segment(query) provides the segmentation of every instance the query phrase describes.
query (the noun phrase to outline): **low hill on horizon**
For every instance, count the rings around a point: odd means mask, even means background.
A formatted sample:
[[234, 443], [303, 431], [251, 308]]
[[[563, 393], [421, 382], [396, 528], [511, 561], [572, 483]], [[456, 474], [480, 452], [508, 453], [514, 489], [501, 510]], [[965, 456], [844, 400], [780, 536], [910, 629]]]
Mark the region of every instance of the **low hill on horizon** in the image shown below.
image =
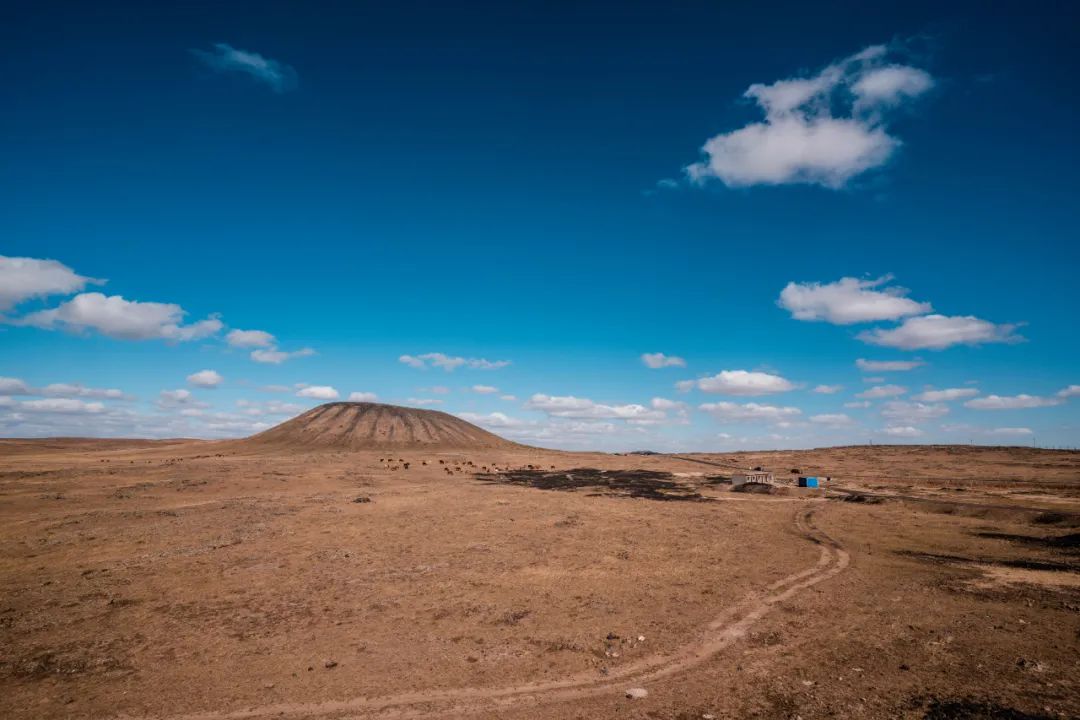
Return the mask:
[[332, 402], [321, 405], [265, 431], [238, 442], [249, 447], [291, 447], [307, 449], [320, 448], [345, 450], [420, 449], [509, 449], [524, 447], [496, 435], [453, 415], [440, 411], [366, 402]]

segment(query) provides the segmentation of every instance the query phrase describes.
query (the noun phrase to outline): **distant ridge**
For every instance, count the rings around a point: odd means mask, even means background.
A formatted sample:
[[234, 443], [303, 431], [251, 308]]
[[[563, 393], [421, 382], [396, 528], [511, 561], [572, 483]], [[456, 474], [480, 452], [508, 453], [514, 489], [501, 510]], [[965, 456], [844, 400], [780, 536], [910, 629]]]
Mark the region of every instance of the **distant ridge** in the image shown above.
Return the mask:
[[273, 447], [277, 448], [359, 450], [401, 449], [509, 449], [523, 447], [445, 412], [366, 402], [335, 402], [321, 405], [276, 426], [239, 442], [247, 447]]

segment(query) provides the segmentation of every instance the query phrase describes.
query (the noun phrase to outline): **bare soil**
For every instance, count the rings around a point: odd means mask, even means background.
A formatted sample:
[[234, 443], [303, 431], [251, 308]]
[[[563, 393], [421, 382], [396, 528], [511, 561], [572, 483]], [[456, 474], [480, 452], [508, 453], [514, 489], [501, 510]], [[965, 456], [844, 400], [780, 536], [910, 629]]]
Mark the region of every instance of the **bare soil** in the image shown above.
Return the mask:
[[[336, 452], [311, 444], [56, 440], [0, 442], [0, 718], [282, 718], [447, 717], [516, 718], [1065, 718], [1080, 717], [1080, 454], [1019, 448], [862, 447], [800, 452], [676, 456], [546, 452], [507, 444], [456, 451], [421, 445], [388, 451]], [[735, 493], [725, 481], [733, 468], [759, 465], [786, 479], [792, 469], [835, 478], [825, 490], [782, 487], [769, 494]], [[640, 700], [626, 697], [632, 687], [648, 691]]]

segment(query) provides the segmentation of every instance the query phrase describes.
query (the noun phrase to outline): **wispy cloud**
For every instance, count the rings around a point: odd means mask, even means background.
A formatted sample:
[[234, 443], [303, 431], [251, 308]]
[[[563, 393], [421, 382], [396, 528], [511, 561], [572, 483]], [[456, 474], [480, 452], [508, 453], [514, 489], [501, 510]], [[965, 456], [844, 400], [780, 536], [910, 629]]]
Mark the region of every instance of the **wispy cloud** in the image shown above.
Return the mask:
[[211, 369], [206, 369], [187, 376], [187, 381], [191, 386], [207, 389], [211, 389], [216, 388], [224, 382], [224, 378], [217, 372]]
[[935, 314], [909, 318], [897, 327], [889, 329], [876, 329], [859, 333], [858, 338], [870, 344], [907, 350], [917, 350], [921, 349], [940, 350], [956, 345], [979, 345], [993, 343], [1005, 343], [1010, 344], [1023, 342], [1024, 338], [1016, 333], [1019, 324], [997, 324], [972, 316], [948, 316]]
[[658, 369], [666, 367], [686, 367], [686, 362], [683, 358], [676, 356], [668, 356], [661, 352], [655, 353], [646, 353], [641, 356], [642, 363], [651, 369]]
[[280, 364], [290, 359], [300, 357], [308, 357], [316, 354], [314, 349], [307, 347], [294, 351], [283, 351], [275, 347], [268, 348], [257, 348], [250, 353], [250, 358], [256, 362], [267, 364]]
[[646, 424], [668, 420], [666, 411], [662, 409], [650, 409], [640, 404], [613, 405], [597, 403], [590, 399], [571, 396], [554, 396], [538, 393], [533, 395], [523, 406], [527, 409], [541, 411], [552, 417], [580, 419], [614, 419], [625, 420], [632, 424]]
[[399, 362], [417, 369], [426, 369], [430, 367], [437, 367], [449, 372], [461, 367], [473, 369], [488, 370], [499, 369], [509, 366], [512, 362], [505, 360], [490, 361], [484, 358], [468, 358], [448, 355], [438, 352], [432, 352], [415, 356], [406, 354], [399, 357]]
[[875, 361], [860, 358], [856, 360], [856, 367], [863, 372], [883, 372], [908, 371], [925, 365], [926, 363], [918, 359], [910, 361]]
[[210, 50], [192, 49], [192, 54], [209, 67], [220, 72], [233, 72], [245, 74], [257, 81], [270, 87], [274, 92], [283, 93], [295, 88], [298, 80], [297, 72], [291, 66], [266, 57], [258, 53], [237, 49], [225, 43], [218, 43]]
[[1058, 397], [1043, 397], [1026, 394], [1021, 394], [1014, 396], [1008, 396], [990, 395], [970, 400], [963, 404], [970, 409], [985, 410], [1024, 409], [1060, 405], [1064, 400]]
[[787, 406], [776, 406], [754, 403], [739, 404], [732, 402], [718, 402], [700, 404], [699, 409], [708, 413], [716, 419], [722, 422], [752, 422], [756, 421], [777, 422], [789, 420], [802, 414], [798, 408]]

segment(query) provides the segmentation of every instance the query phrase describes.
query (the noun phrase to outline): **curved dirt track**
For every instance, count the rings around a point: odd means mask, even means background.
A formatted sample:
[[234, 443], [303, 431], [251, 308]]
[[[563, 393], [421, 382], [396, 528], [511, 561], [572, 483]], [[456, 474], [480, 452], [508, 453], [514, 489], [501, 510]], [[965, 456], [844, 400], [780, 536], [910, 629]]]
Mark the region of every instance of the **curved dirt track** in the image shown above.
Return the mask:
[[702, 663], [743, 637], [751, 626], [769, 612], [773, 606], [816, 584], [833, 577], [848, 567], [851, 557], [840, 545], [813, 525], [814, 508], [803, 508], [796, 513], [795, 526], [803, 537], [819, 546], [821, 555], [815, 565], [775, 582], [763, 590], [751, 594], [700, 629], [698, 636], [674, 652], [655, 656], [615, 669], [605, 676], [599, 676], [594, 672], [582, 673], [560, 680], [501, 687], [419, 691], [390, 696], [361, 697], [317, 703], [281, 703], [232, 711], [194, 713], [168, 717], [168, 720], [244, 720], [250, 718], [353, 718], [376, 717], [411, 718], [457, 716], [523, 705], [537, 706], [551, 702], [561, 702], [605, 694], [622, 694], [629, 687], [645, 686], [654, 681], [686, 671]]

